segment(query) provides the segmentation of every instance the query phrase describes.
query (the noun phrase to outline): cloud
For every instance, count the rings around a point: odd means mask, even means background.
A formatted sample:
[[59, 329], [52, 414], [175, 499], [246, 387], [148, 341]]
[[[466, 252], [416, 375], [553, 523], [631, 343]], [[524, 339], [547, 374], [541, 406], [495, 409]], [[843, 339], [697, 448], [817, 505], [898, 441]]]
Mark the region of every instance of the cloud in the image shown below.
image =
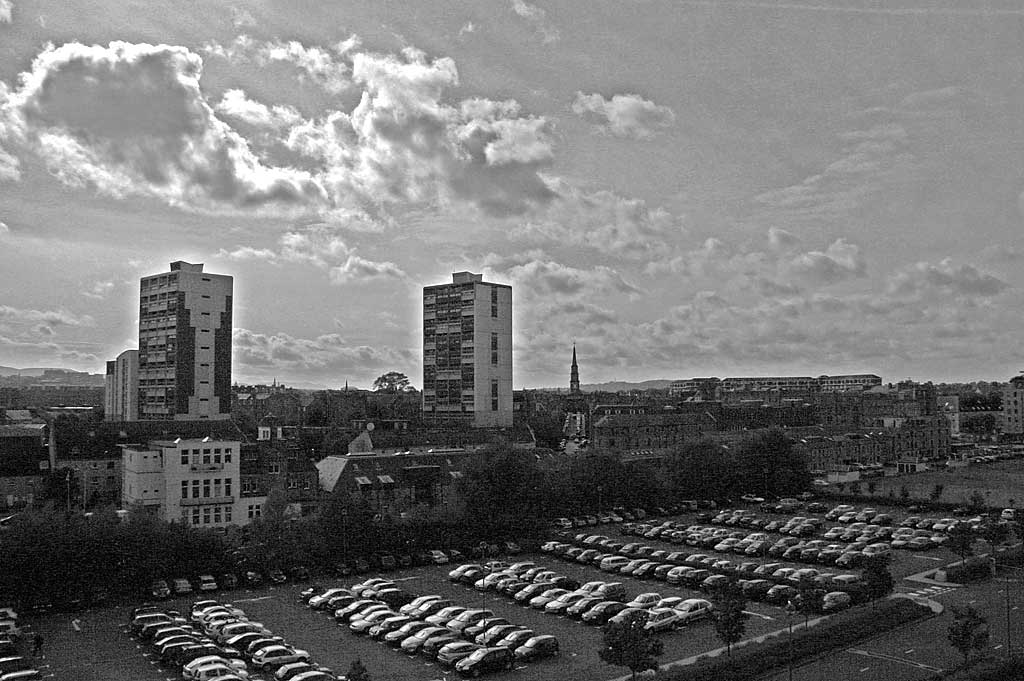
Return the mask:
[[229, 45], [210, 43], [203, 48], [206, 54], [241, 63], [249, 62], [261, 66], [277, 63], [290, 65], [299, 71], [303, 78], [308, 78], [328, 92], [334, 94], [341, 93], [352, 85], [350, 78], [350, 66], [345, 60], [346, 54], [359, 47], [360, 41], [356, 35], [330, 49], [317, 46], [306, 46], [298, 41], [260, 41], [242, 34]]
[[661, 208], [651, 208], [641, 199], [624, 197], [607, 190], [587, 192], [560, 180], [552, 180], [551, 185], [557, 197], [544, 212], [514, 228], [513, 232], [517, 237], [533, 241], [575, 246], [594, 250], [601, 253], [635, 259], [650, 259], [660, 257], [667, 249], [666, 240], [685, 234], [682, 218]]
[[383, 368], [391, 369], [411, 364], [411, 354], [380, 346], [369, 347], [349, 344], [340, 334], [324, 334], [311, 339], [297, 338], [284, 333], [265, 334], [238, 327], [233, 332], [234, 360], [239, 366], [260, 369], [274, 369], [294, 375], [316, 376], [321, 380], [379, 370]]
[[1001, 264], [1006, 264], [1019, 262], [1024, 259], [1024, 252], [1013, 246], [994, 245], [994, 244], [981, 249], [981, 258], [987, 262]]
[[72, 186], [86, 185], [110, 196], [147, 195], [180, 207], [213, 210], [300, 209], [327, 204], [324, 188], [305, 171], [264, 165], [252, 152], [245, 139], [215, 116], [199, 87], [202, 64], [199, 56], [182, 47], [115, 42], [107, 46], [68, 43], [58, 47], [48, 46], [33, 62], [31, 71], [21, 75], [21, 87], [9, 96], [8, 119], [26, 145], [34, 149], [58, 178]]
[[90, 290], [85, 290], [81, 291], [82, 294], [88, 297], [96, 299], [104, 299], [114, 288], [117, 282], [112, 280], [96, 282]]
[[548, 21], [546, 11], [538, 6], [532, 5], [522, 0], [512, 0], [512, 9], [516, 14], [534, 26], [534, 28], [542, 38], [543, 42], [550, 43], [558, 41], [561, 37], [558, 28]]
[[288, 128], [298, 125], [303, 119], [299, 112], [294, 107], [277, 105], [271, 107], [247, 98], [245, 92], [239, 89], [230, 89], [224, 92], [220, 101], [215, 104], [214, 108], [217, 113], [233, 118], [252, 126], [261, 128], [282, 129]]
[[458, 33], [460, 37], [465, 34], [475, 33], [476, 27], [474, 23], [470, 21], [468, 21], [461, 27]]
[[350, 255], [343, 264], [331, 268], [329, 275], [331, 283], [339, 285], [354, 282], [360, 282], [383, 279], [404, 279], [407, 275], [398, 266], [391, 262], [376, 262], [368, 260], [356, 255]]
[[301, 264], [328, 270], [328, 276], [332, 284], [343, 284], [362, 281], [391, 278], [401, 279], [407, 276], [395, 263], [369, 260], [357, 254], [355, 249], [349, 246], [331, 225], [323, 223], [287, 232], [279, 237], [277, 249], [240, 246], [232, 250], [221, 249], [216, 256], [237, 261], [255, 260], [277, 265], [285, 263]]
[[10, 229], [8, 225], [2, 221], [0, 221], [0, 236], [6, 235], [10, 233]]
[[52, 326], [94, 326], [94, 320], [88, 315], [78, 315], [62, 310], [58, 311], [50, 310], [22, 309], [0, 304], [0, 321], [19, 323], [42, 323]]
[[853, 277], [864, 277], [866, 273], [866, 263], [858, 246], [849, 243], [843, 239], [838, 239], [827, 248], [825, 252], [811, 251], [798, 255], [789, 265], [795, 273], [809, 279], [811, 282], [822, 285], [834, 283]]
[[517, 290], [526, 298], [542, 298], [547, 295], [582, 299], [600, 293], [615, 293], [638, 297], [643, 291], [624, 280], [622, 276], [610, 267], [598, 266], [581, 269], [553, 261], [529, 257], [501, 256], [492, 253], [483, 258], [483, 265], [505, 278], [513, 280]]
[[10, 0], [0, 0], [0, 23], [12, 23], [13, 19], [13, 2]]
[[993, 275], [986, 274], [969, 264], [955, 266], [949, 257], [936, 264], [925, 262], [919, 262], [895, 273], [889, 280], [889, 293], [901, 296], [923, 296], [934, 292], [945, 293], [960, 297], [972, 297], [989, 298], [1004, 292], [1010, 285]]
[[642, 140], [651, 138], [660, 130], [672, 126], [675, 121], [675, 114], [669, 107], [658, 105], [635, 94], [616, 94], [609, 100], [597, 93], [589, 94], [578, 92], [570, 108], [573, 112], [594, 125], [601, 131], [616, 137]]

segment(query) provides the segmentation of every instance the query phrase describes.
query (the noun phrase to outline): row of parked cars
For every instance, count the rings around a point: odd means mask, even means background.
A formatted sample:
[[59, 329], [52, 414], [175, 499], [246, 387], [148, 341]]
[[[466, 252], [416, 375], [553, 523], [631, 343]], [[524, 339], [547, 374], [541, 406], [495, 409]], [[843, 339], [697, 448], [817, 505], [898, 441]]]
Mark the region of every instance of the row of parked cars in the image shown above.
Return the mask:
[[[708, 616], [711, 612], [711, 603], [705, 599], [661, 598], [657, 593], [644, 593], [630, 599], [622, 582], [591, 581], [581, 585], [576, 582], [563, 587], [555, 586], [561, 577], [557, 572], [530, 562], [522, 562], [489, 573], [472, 584], [478, 590], [499, 593], [509, 596], [519, 603], [549, 614], [572, 617], [586, 623], [603, 624], [609, 621], [622, 622], [637, 613], [641, 613], [646, 630], [665, 631], [677, 628]], [[472, 574], [478, 566], [468, 565], [453, 570], [449, 577], [462, 581], [465, 574]]]
[[22, 629], [20, 625], [18, 612], [12, 606], [0, 606], [0, 681], [37, 681], [43, 678], [41, 672], [34, 668], [33, 660], [22, 655], [19, 648], [22, 643]]
[[514, 624], [486, 609], [461, 606], [436, 594], [414, 596], [399, 607], [391, 596], [397, 588], [394, 583], [382, 578], [374, 578], [346, 588], [338, 587], [316, 593], [315, 589], [303, 592], [302, 597], [312, 610], [333, 611], [336, 622], [358, 635], [365, 635], [410, 655], [418, 654], [465, 675], [474, 676], [512, 668], [516, 662], [527, 662], [559, 653], [558, 639]]
[[132, 611], [128, 625], [129, 632], [139, 640], [146, 643], [164, 666], [181, 670], [183, 678], [189, 681], [247, 681], [250, 677], [250, 668], [262, 671], [264, 678], [270, 672], [276, 681], [337, 681], [331, 671], [313, 664], [308, 653], [291, 645], [280, 636], [276, 636], [261, 623], [249, 620], [241, 608], [211, 600], [202, 600], [194, 603], [187, 615], [157, 606], [141, 606]]
[[851, 598], [835, 597], [829, 600], [843, 601], [843, 606], [864, 599], [863, 581], [860, 575], [823, 572], [813, 568], [798, 568], [775, 562], [766, 563], [751, 561], [738, 563], [701, 553], [669, 552], [638, 545], [626, 545], [625, 551], [637, 551], [649, 557], [633, 558], [619, 554], [602, 553], [591, 547], [612, 548], [618, 544], [601, 535], [581, 535], [575, 537], [576, 545], [562, 542], [549, 542], [541, 548], [558, 557], [583, 564], [593, 564], [603, 570], [642, 579], [653, 578], [675, 586], [697, 589], [713, 595], [723, 588], [733, 579], [755, 581], [759, 582], [746, 591], [748, 598], [778, 605], [786, 604], [802, 580], [811, 580], [818, 587], [829, 592], [846, 592]]

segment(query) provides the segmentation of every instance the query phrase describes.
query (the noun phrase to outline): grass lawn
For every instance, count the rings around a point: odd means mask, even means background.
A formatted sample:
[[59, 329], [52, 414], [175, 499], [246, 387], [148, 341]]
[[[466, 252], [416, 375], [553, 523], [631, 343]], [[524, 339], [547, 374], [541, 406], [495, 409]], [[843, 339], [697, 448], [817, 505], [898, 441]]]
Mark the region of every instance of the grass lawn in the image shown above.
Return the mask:
[[995, 462], [975, 464], [963, 469], [943, 470], [864, 480], [860, 483], [861, 494], [867, 494], [867, 483], [874, 481], [877, 486], [875, 497], [881, 501], [891, 495], [898, 498], [902, 487], [906, 486], [913, 500], [928, 500], [936, 485], [943, 485], [943, 491], [939, 501], [966, 504], [970, 496], [976, 491], [984, 496], [986, 507], [1003, 508], [1024, 503], [1024, 462], [1015, 459]]

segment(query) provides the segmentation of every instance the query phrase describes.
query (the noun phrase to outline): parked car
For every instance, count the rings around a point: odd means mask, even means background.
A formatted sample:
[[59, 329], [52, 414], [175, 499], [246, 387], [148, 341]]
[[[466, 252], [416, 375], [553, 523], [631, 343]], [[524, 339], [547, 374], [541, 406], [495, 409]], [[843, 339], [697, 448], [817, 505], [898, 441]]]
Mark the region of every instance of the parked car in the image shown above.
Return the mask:
[[508, 647], [495, 647], [493, 648], [484, 648], [477, 650], [457, 663], [454, 668], [461, 674], [473, 676], [504, 670], [511, 670], [514, 664], [514, 655]]
[[533, 636], [514, 650], [514, 657], [516, 661], [526, 662], [547, 657], [559, 655], [559, 645], [558, 641], [554, 636], [548, 635]]

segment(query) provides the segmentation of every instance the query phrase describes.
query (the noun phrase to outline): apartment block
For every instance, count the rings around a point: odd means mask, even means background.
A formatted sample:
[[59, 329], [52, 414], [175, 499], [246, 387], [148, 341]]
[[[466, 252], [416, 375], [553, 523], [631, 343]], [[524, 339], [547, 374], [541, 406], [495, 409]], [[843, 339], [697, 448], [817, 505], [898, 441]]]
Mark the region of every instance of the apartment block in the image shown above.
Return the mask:
[[178, 420], [229, 419], [231, 407], [231, 358], [233, 277], [203, 272], [203, 265], [177, 261], [170, 264], [170, 271], [141, 279], [138, 366], [138, 385], [139, 418], [146, 420]]
[[106, 421], [122, 422], [127, 421], [135, 421], [139, 419], [138, 404], [138, 378], [139, 354], [137, 350], [125, 350], [114, 360], [106, 362], [104, 417]]
[[423, 415], [429, 420], [447, 420], [477, 427], [511, 427], [513, 419], [512, 364], [512, 288], [507, 285], [484, 282], [481, 274], [459, 272], [452, 275], [452, 283], [423, 287]]

